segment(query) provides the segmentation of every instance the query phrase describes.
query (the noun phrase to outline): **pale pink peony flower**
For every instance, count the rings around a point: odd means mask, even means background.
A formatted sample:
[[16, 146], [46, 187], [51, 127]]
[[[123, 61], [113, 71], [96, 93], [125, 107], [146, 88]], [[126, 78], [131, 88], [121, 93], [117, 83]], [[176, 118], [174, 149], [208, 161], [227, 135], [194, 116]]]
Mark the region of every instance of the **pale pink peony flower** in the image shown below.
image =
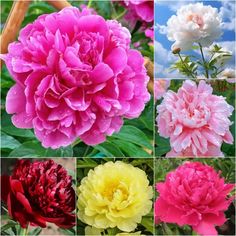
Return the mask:
[[170, 143], [172, 150], [167, 156], [200, 156], [222, 156], [220, 149], [223, 142], [231, 144], [233, 143], [233, 137], [228, 127], [232, 124], [228, 117], [232, 115], [233, 107], [226, 102], [224, 97], [215, 95], [212, 94], [213, 90], [211, 86], [207, 84], [204, 80], [201, 80], [198, 85], [194, 81], [186, 80], [178, 91], [179, 92], [168, 91], [164, 96], [164, 98], [161, 104], [157, 106], [157, 110], [158, 114], [157, 119], [158, 131], [161, 137], [170, 138]]
[[175, 41], [172, 46], [172, 50], [175, 48], [180, 48], [181, 51], [190, 49], [194, 43], [200, 43], [204, 47], [208, 47], [217, 39], [221, 36], [221, 24], [222, 20], [218, 12], [217, 8], [213, 8], [213, 7], [209, 5], [206, 6], [201, 3], [195, 3], [191, 4], [185, 5], [178, 9], [176, 15], [174, 15], [168, 20], [167, 25], [167, 36], [170, 41]]
[[6, 100], [6, 109], [9, 114], [13, 114], [12, 121], [17, 128], [33, 128], [37, 137], [44, 147], [57, 148], [71, 144], [79, 137], [88, 145], [95, 145], [105, 141], [106, 136], [119, 131], [123, 123], [123, 118], [133, 119], [139, 116], [150, 97], [146, 87], [148, 79], [144, 65], [144, 59], [138, 51], [130, 49], [130, 32], [114, 20], [105, 21], [103, 17], [91, 14], [86, 8], [82, 11], [74, 7], [68, 7], [59, 12], [41, 16], [33, 23], [22, 29], [17, 42], [10, 44], [8, 49], [9, 53], [1, 56], [5, 61], [9, 71], [16, 83], [8, 92]]
[[180, 226], [189, 225], [200, 235], [218, 235], [215, 226], [222, 226], [226, 220], [224, 213], [227, 209], [233, 198], [227, 198], [227, 196], [236, 184], [226, 184], [221, 176], [211, 166], [205, 165], [199, 162], [187, 162], [180, 166], [175, 170], [168, 173], [165, 179], [165, 182], [156, 184], [156, 188], [159, 193], [159, 196], [155, 203], [155, 222], [157, 223], [161, 221], [169, 223], [175, 223]]
[[161, 99], [164, 94], [165, 94], [167, 90], [170, 85], [170, 80], [160, 79], [158, 79], [154, 81], [154, 94], [155, 100], [157, 100]]

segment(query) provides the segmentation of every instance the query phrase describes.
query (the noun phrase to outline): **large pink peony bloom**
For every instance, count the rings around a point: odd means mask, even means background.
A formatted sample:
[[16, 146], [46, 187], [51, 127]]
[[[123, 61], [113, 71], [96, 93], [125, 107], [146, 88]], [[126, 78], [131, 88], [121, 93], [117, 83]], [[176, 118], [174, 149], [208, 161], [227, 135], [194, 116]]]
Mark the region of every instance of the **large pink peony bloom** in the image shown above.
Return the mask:
[[166, 179], [164, 183], [157, 183], [156, 187], [159, 194], [159, 196], [155, 203], [155, 220], [157, 224], [160, 221], [171, 223], [175, 223], [181, 226], [186, 225], [190, 225], [198, 234], [205, 235], [218, 235], [215, 226], [222, 226], [226, 220], [224, 213], [225, 212], [233, 199], [227, 199], [227, 196], [234, 187], [234, 184], [228, 184], [224, 183], [224, 179], [211, 167], [198, 162], [187, 162], [175, 170], [167, 174]]
[[69, 145], [79, 137], [88, 145], [95, 145], [104, 141], [108, 135], [118, 132], [122, 125], [123, 117], [131, 119], [139, 116], [150, 97], [146, 87], [149, 78], [146, 73], [143, 57], [138, 51], [130, 49], [130, 34], [128, 30], [120, 25], [117, 21], [111, 20], [105, 21], [100, 15], [94, 15], [85, 8], [81, 13], [78, 8], [68, 7], [59, 12], [41, 16], [33, 23], [22, 29], [17, 42], [10, 44], [8, 49], [9, 53], [1, 56], [5, 61], [8, 68], [16, 83], [8, 92], [6, 100], [6, 109], [9, 114], [13, 114], [12, 121], [17, 128], [33, 128], [37, 137], [44, 147], [56, 148]]
[[158, 131], [161, 136], [167, 138], [169, 137], [172, 150], [167, 156], [223, 156], [220, 150], [222, 143], [225, 142], [231, 144], [233, 143], [233, 137], [228, 127], [233, 123], [227, 118], [231, 115], [234, 108], [226, 102], [224, 97], [215, 95], [212, 94], [213, 90], [211, 86], [205, 83], [205, 81], [201, 80], [198, 85], [194, 82], [190, 80], [186, 80], [178, 91], [179, 92], [168, 91], [164, 96], [162, 103], [157, 107], [158, 115], [157, 117]]

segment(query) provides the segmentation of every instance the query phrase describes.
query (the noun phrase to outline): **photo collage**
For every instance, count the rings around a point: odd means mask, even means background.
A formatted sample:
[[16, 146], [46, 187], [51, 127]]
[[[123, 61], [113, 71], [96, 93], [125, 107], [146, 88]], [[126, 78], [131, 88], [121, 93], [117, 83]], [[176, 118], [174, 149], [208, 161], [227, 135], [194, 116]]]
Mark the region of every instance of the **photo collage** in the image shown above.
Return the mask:
[[21, 236], [102, 235], [111, 236], [154, 235], [197, 235], [202, 236], [235, 235], [235, 128], [236, 40], [236, 0], [1, 0], [1, 35], [0, 39], [1, 83], [1, 149], [0, 168], [1, 206], [0, 227], [1, 235]]

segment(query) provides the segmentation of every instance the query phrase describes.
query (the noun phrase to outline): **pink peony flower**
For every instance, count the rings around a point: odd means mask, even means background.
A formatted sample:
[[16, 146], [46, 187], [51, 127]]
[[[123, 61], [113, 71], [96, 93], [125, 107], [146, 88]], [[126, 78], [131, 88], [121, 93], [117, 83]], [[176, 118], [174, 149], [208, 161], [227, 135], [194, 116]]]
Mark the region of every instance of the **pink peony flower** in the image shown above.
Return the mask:
[[22, 29], [19, 35], [18, 42], [10, 43], [7, 55], [0, 55], [5, 61], [9, 71], [16, 83], [8, 92], [6, 100], [6, 109], [9, 114], [13, 114], [12, 121], [17, 128], [33, 128], [37, 137], [44, 147], [57, 148], [71, 144], [79, 137], [88, 145], [95, 145], [105, 141], [106, 136], [119, 131], [125, 118], [131, 119], [139, 116], [150, 97], [146, 87], [148, 79], [144, 65], [144, 59], [138, 51], [130, 49], [131, 36], [128, 30], [120, 25], [117, 21], [112, 20], [106, 21], [100, 15], [94, 15], [86, 9], [80, 11], [74, 7], [68, 7], [59, 12], [40, 16], [36, 21]]
[[189, 225], [200, 235], [218, 235], [215, 226], [222, 226], [226, 220], [224, 213], [227, 209], [233, 198], [228, 199], [227, 196], [234, 187], [234, 184], [228, 184], [224, 183], [224, 179], [211, 167], [198, 162], [187, 162], [180, 166], [175, 170], [167, 174], [166, 179], [164, 183], [157, 183], [156, 188], [159, 193], [159, 196], [155, 203], [155, 222], [161, 221], [169, 223], [175, 223], [180, 226]]
[[178, 91], [179, 92], [168, 91], [164, 96], [162, 103], [157, 108], [158, 114], [157, 119], [158, 131], [161, 136], [167, 138], [169, 137], [172, 150], [167, 156], [217, 156], [222, 156], [220, 149], [223, 142], [231, 144], [233, 143], [233, 137], [228, 127], [233, 123], [227, 118], [231, 115], [234, 108], [226, 102], [224, 97], [211, 94], [213, 91], [212, 87], [202, 80], [201, 80], [198, 86], [194, 81], [186, 80]]
[[170, 80], [160, 79], [158, 79], [154, 81], [154, 96], [156, 100], [161, 99], [164, 94], [165, 94], [167, 90], [170, 85]]
[[146, 22], [153, 22], [154, 18], [154, 1], [152, 0], [123, 0], [125, 6], [128, 10], [128, 13], [130, 17], [136, 19], [136, 20], [140, 20]]

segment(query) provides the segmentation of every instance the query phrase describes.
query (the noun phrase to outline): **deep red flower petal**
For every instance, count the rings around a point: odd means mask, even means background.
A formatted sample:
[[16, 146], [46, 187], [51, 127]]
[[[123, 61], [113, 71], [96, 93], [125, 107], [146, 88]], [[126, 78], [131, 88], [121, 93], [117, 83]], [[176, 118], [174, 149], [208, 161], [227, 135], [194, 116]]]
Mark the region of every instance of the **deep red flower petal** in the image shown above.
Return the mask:
[[54, 223], [58, 226], [62, 228], [70, 228], [74, 226], [76, 222], [75, 214], [65, 214], [64, 216], [56, 218], [51, 218], [45, 217], [45, 219], [49, 222]]
[[1, 200], [5, 202], [6, 204], [7, 202], [7, 198], [10, 191], [9, 176], [4, 175], [3, 174], [0, 178], [1, 195]]

